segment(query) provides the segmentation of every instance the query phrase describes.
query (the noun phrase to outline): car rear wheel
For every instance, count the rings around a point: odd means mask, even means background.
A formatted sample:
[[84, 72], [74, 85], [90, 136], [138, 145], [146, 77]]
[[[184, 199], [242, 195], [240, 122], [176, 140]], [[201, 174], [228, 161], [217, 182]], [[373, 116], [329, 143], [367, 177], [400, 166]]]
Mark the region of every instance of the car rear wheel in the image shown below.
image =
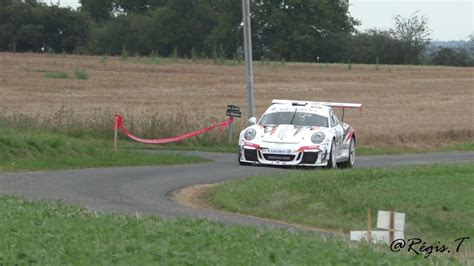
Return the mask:
[[324, 168], [331, 169], [337, 168], [336, 158], [335, 147], [334, 140], [331, 144], [331, 148], [329, 156], [329, 159], [326, 167]]
[[355, 148], [355, 142], [354, 138], [352, 138], [349, 147], [349, 155], [347, 161], [343, 162], [340, 164], [341, 168], [351, 168], [354, 166], [355, 162], [356, 149]]

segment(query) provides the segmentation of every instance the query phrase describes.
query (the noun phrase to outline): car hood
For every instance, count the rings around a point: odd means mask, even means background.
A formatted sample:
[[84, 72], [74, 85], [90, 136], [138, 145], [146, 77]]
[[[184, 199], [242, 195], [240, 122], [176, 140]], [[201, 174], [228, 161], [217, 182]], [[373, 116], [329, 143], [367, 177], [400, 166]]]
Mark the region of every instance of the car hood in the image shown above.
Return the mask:
[[264, 131], [261, 138], [263, 142], [280, 143], [294, 144], [299, 143], [305, 138], [310, 138], [310, 132], [315, 132], [315, 127], [306, 127], [290, 125], [279, 125], [277, 126], [268, 126], [264, 127]]

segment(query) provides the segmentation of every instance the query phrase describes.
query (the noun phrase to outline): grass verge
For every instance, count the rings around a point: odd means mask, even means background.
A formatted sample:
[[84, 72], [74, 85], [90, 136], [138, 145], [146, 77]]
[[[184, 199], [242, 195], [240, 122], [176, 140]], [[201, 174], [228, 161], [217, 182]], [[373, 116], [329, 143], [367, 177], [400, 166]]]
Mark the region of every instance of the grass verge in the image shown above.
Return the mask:
[[[371, 208], [373, 218], [377, 215], [377, 210], [388, 210], [393, 207], [395, 211], [406, 213], [406, 238], [418, 237], [426, 241], [446, 243], [453, 245], [455, 239], [469, 235], [472, 242], [474, 237], [474, 211], [472, 207], [474, 202], [474, 163], [451, 165], [439, 165], [392, 169], [375, 168], [369, 169], [356, 169], [332, 171], [292, 171], [284, 175], [259, 177], [225, 183], [213, 189], [208, 196], [211, 203], [220, 208], [234, 212], [336, 229], [341, 229], [346, 232], [350, 230], [363, 230], [367, 229], [366, 218], [367, 209]], [[470, 257], [474, 254], [473, 243], [467, 243], [463, 248]], [[375, 228], [375, 221], [371, 227]]]
[[466, 151], [474, 151], [474, 142], [463, 142], [461, 143], [442, 144], [437, 146], [425, 147], [395, 147], [397, 146], [391, 147], [381, 147], [357, 146], [357, 155], [378, 155], [403, 154], [416, 153], [439, 152], [443, 152]]
[[111, 142], [89, 137], [71, 137], [66, 135], [44, 132], [29, 131], [23, 132], [14, 130], [0, 129], [0, 171], [37, 170], [44, 170], [76, 168], [123, 166], [154, 165], [166, 165], [204, 162], [204, 159], [197, 157], [172, 154], [155, 154], [153, 155], [138, 151], [123, 150], [113, 151]]
[[3, 196], [0, 200], [0, 217], [7, 217], [0, 225], [0, 264], [11, 265], [36, 264], [45, 265], [62, 265], [66, 264], [85, 265], [106, 265], [113, 264], [136, 265], [149, 265], [153, 264], [170, 265], [194, 264], [199, 265], [267, 265], [272, 264], [287, 265], [415, 265], [435, 263], [456, 264], [455, 258], [438, 257], [432, 256], [428, 259], [417, 256], [409, 256], [399, 253], [391, 253], [386, 246], [377, 250], [366, 244], [352, 244], [339, 239], [324, 240], [314, 233], [292, 233], [282, 230], [270, 230], [259, 228], [234, 226], [230, 227], [201, 220], [165, 220], [155, 217], [142, 218], [115, 214], [106, 214], [89, 211], [78, 207], [68, 206], [55, 202], [30, 202], [13, 197]]

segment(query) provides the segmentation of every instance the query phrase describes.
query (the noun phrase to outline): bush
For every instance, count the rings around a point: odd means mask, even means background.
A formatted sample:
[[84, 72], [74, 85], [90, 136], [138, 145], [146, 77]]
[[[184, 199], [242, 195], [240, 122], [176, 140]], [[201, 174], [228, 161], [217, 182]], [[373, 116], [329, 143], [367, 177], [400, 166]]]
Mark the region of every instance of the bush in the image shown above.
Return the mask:
[[89, 79], [89, 75], [86, 70], [80, 68], [76, 68], [74, 72], [74, 77], [75, 75], [76, 79], [86, 80]]
[[108, 56], [106, 53], [105, 56], [104, 54], [100, 60], [100, 63], [104, 65], [106, 65], [108, 61]]
[[126, 47], [124, 44], [122, 47], [121, 56], [121, 60], [126, 61], [128, 58], [129, 57], [128, 52], [126, 49]]
[[63, 71], [49, 71], [51, 72], [46, 72], [44, 75], [44, 77], [48, 78], [59, 79], [67, 79], [68, 77], [68, 73]]

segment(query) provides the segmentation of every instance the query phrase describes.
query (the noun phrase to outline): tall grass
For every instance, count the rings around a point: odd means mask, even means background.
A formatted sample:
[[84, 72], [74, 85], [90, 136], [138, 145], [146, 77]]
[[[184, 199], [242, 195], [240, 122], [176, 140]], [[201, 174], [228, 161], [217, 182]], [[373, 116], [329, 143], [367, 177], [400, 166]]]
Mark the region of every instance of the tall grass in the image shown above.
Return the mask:
[[[0, 128], [3, 127], [24, 130], [38, 130], [64, 134], [75, 137], [88, 136], [105, 139], [110, 139], [112, 135], [112, 126], [114, 122], [114, 111], [108, 108], [97, 109], [86, 115], [79, 113], [70, 107], [64, 106], [53, 110], [49, 114], [39, 113], [28, 113], [4, 107], [0, 111]], [[167, 115], [157, 112], [151, 113], [143, 112], [123, 112], [124, 123], [132, 133], [144, 138], [161, 138], [175, 136], [204, 128], [226, 119], [225, 116], [214, 117], [195, 114], [176, 113]], [[395, 134], [383, 134], [362, 129], [357, 131], [358, 145], [382, 148], [400, 148], [406, 152], [406, 147], [414, 152], [417, 148], [421, 151], [427, 148], [438, 147], [446, 144], [461, 143], [472, 143], [474, 138], [474, 131], [469, 129], [448, 129], [444, 131], [417, 133], [410, 132]], [[226, 143], [227, 134], [217, 128], [207, 133], [178, 144], [209, 145], [221, 145]], [[236, 119], [234, 123], [233, 138], [233, 144], [237, 143], [239, 133], [247, 126], [245, 119]], [[121, 138], [125, 139], [124, 135], [120, 134]]]
[[106, 65], [108, 62], [108, 55], [106, 54], [104, 54], [101, 58], [99, 62], [104, 65]]
[[159, 52], [152, 51], [150, 58], [152, 63], [155, 64], [159, 65], [160, 63], [161, 65], [161, 59], [158, 53]]
[[173, 61], [177, 61], [179, 58], [178, 52], [177, 48], [174, 48], [172, 54], [170, 56], [172, 60]]
[[199, 59], [199, 56], [196, 51], [195, 47], [193, 47], [191, 51], [191, 57], [192, 61], [195, 61]]
[[123, 45], [122, 48], [121, 55], [120, 53], [121, 59], [122, 61], [126, 61], [128, 60], [129, 54], [127, 50], [125, 45]]
[[86, 119], [85, 118], [81, 118], [79, 114], [75, 113], [73, 109], [63, 106], [62, 107], [54, 110], [47, 116], [36, 113], [26, 113], [9, 109], [4, 107], [0, 116], [0, 127], [24, 130], [45, 130], [54, 133], [62, 133], [71, 136], [77, 137], [87, 135], [97, 137], [106, 137], [111, 129], [111, 118], [106, 118], [105, 113], [98, 111], [94, 112], [94, 114]]
[[225, 64], [226, 62], [225, 50], [221, 44], [219, 47], [215, 47], [213, 50], [212, 55], [212, 57], [214, 64]]
[[[111, 139], [113, 131], [114, 112], [108, 108], [94, 110], [91, 114], [85, 115], [78, 113], [71, 107], [63, 106], [59, 108], [51, 111], [49, 115], [22, 112], [4, 107], [0, 111], [0, 127], [23, 130], [33, 130], [64, 134], [74, 137], [88, 136], [103, 139]], [[173, 114], [166, 116], [161, 115], [158, 113], [122, 113], [124, 119], [124, 123], [130, 131], [134, 134], [144, 138], [161, 138], [174, 136], [204, 128], [226, 119], [226, 117], [214, 117], [204, 118], [199, 115]], [[183, 144], [194, 144], [213, 145], [226, 143], [226, 136], [228, 135], [217, 128], [210, 132], [187, 141]], [[243, 127], [241, 123], [237, 122], [234, 128], [234, 140], [237, 141], [238, 134]], [[127, 138], [120, 133], [122, 140]]]

